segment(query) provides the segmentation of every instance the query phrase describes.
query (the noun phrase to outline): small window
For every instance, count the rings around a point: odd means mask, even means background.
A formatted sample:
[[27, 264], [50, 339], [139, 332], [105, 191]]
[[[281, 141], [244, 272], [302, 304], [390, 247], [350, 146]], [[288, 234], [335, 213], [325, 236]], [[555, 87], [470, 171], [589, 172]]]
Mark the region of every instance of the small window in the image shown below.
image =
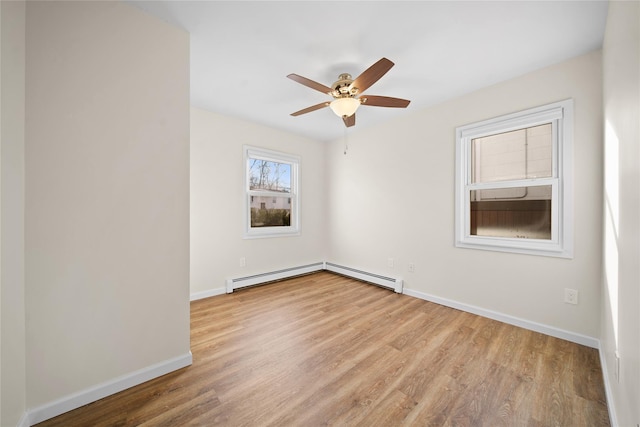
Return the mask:
[[281, 235], [294, 235], [299, 234], [298, 177], [299, 169], [299, 157], [260, 148], [244, 146], [245, 174], [245, 238], [264, 237], [271, 237]]
[[571, 191], [572, 101], [566, 101], [461, 127], [456, 129], [456, 246], [461, 247], [564, 257], [572, 257]]

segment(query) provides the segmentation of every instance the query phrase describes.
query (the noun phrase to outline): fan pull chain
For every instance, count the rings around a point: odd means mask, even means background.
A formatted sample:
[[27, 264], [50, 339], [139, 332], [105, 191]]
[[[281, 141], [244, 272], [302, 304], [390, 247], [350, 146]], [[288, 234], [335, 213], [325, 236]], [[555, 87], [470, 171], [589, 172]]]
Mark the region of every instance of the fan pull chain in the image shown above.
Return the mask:
[[344, 130], [344, 144], [345, 142], [344, 151], [344, 155], [346, 155], [348, 150], [348, 131], [346, 127]]

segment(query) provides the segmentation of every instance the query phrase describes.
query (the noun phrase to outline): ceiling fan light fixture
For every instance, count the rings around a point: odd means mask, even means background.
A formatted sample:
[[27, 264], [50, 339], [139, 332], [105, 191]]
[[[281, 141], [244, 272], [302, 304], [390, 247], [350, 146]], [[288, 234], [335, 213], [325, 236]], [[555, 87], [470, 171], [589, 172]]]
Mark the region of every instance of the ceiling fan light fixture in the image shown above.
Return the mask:
[[330, 108], [337, 116], [342, 117], [349, 117], [353, 115], [356, 111], [360, 105], [360, 100], [356, 98], [348, 97], [343, 97], [333, 100], [330, 104]]

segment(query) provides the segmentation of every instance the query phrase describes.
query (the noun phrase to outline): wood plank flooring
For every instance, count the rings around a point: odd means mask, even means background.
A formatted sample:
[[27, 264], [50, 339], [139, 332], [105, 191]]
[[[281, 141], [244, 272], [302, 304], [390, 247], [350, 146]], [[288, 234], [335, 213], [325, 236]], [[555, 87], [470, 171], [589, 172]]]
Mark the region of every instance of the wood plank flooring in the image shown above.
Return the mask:
[[38, 424], [44, 426], [445, 426], [609, 426], [609, 421], [599, 359], [597, 350], [393, 292], [327, 272], [323, 272], [197, 301], [191, 303], [191, 343], [194, 361], [193, 365]]

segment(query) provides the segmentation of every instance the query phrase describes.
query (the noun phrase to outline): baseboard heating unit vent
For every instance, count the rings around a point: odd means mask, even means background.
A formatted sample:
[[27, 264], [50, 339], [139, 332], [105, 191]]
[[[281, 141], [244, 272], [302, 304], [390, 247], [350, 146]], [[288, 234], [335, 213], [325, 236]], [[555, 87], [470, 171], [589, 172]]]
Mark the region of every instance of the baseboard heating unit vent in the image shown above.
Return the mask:
[[238, 289], [253, 286], [260, 284], [292, 277], [310, 273], [323, 270], [324, 266], [324, 262], [320, 262], [312, 264], [291, 268], [239, 278], [229, 279], [226, 280], [226, 293], [232, 293], [234, 289]]
[[302, 275], [324, 270], [370, 283], [393, 291], [399, 293], [403, 293], [403, 280], [399, 278], [393, 278], [327, 262], [319, 262], [307, 265], [289, 268], [271, 272], [236, 278], [226, 280], [226, 293], [232, 293], [235, 289], [239, 289]]
[[392, 290], [397, 293], [403, 293], [403, 280], [399, 278], [392, 278], [360, 270], [331, 263], [325, 261], [325, 270], [357, 279], [367, 282]]

